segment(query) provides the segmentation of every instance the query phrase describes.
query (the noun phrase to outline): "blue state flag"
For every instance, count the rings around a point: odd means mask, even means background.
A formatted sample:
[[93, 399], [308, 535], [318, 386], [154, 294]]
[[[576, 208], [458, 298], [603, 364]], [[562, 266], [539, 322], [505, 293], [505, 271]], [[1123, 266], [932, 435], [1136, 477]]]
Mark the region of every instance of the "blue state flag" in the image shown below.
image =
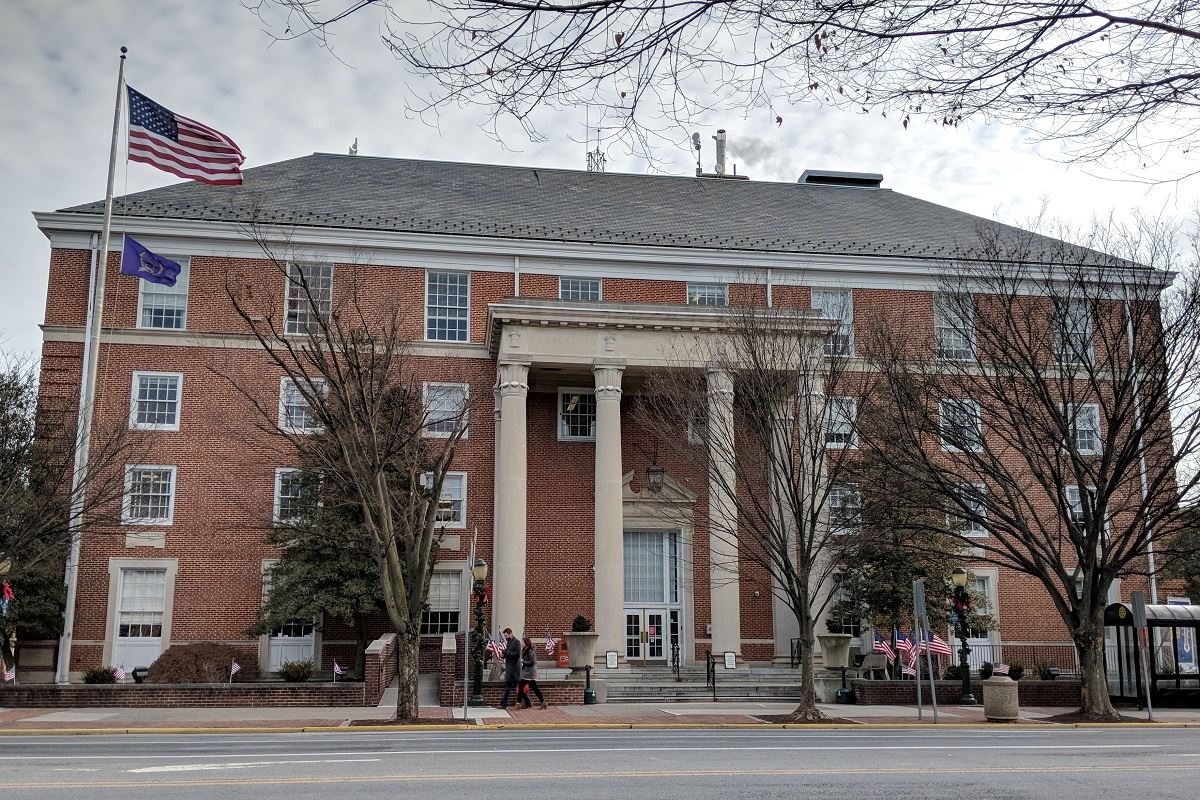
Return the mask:
[[137, 277], [148, 281], [168, 286], [174, 286], [181, 269], [180, 264], [152, 252], [128, 235], [125, 235], [120, 273]]

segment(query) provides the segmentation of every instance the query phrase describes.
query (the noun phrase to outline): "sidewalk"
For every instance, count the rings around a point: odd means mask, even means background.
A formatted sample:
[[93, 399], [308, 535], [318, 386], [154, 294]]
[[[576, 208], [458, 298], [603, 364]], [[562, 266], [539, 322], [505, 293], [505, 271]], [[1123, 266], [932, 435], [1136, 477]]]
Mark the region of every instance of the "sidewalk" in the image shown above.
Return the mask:
[[[387, 721], [392, 715], [392, 705], [371, 708], [356, 707], [180, 708], [0, 709], [0, 733], [87, 730], [238, 729], [288, 730], [347, 727], [359, 720]], [[477, 725], [510, 727], [535, 726], [587, 727], [592, 726], [700, 726], [760, 725], [793, 711], [795, 703], [660, 703], [569, 706], [513, 711], [490, 708], [468, 709], [468, 715]], [[932, 709], [926, 705], [920, 721], [913, 706], [821, 705], [821, 710], [829, 717], [864, 724], [908, 725], [921, 723], [932, 724]], [[981, 707], [941, 706], [938, 719], [941, 724], [987, 724]], [[1200, 726], [1200, 709], [1169, 709], [1155, 711], [1155, 721]], [[1069, 712], [1074, 708], [1022, 708], [1021, 724], [1043, 724], [1046, 717]], [[428, 720], [462, 718], [462, 708], [423, 707], [420, 714]], [[1123, 710], [1124, 715], [1144, 722], [1145, 711]]]

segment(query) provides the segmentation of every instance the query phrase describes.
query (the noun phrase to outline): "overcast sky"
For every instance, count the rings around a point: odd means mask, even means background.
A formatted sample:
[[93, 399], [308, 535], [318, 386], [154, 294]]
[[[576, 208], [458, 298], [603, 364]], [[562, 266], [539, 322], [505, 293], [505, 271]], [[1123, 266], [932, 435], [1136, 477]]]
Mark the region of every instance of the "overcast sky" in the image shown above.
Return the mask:
[[[40, 349], [49, 247], [30, 214], [103, 198], [119, 45], [130, 46], [127, 82], [163, 105], [224, 131], [242, 146], [251, 167], [314, 152], [345, 152], [356, 136], [365, 155], [584, 168], [584, 109], [545, 113], [538, 122], [548, 141], [530, 144], [514, 132], [501, 146], [483, 133], [484, 111], [451, 109], [435, 129], [406, 113], [404, 86], [415, 80], [378, 45], [376, 19], [364, 14], [340, 32], [338, 50], [348, 67], [308, 42], [270, 44], [258, 21], [234, 0], [94, 0], [5, 0], [0, 35], [6, 64], [0, 72], [0, 129], [4, 167], [0, 175], [0, 276], [0, 349], [35, 352]], [[1037, 149], [1020, 130], [978, 123], [958, 129], [917, 123], [904, 130], [895, 121], [835, 111], [813, 104], [780, 110], [785, 124], [775, 127], [772, 113], [717, 114], [694, 123], [704, 140], [706, 168], [711, 166], [711, 135], [719, 126], [728, 129], [733, 160], [754, 179], [794, 181], [805, 168], [881, 172], [887, 188], [990, 218], [1019, 223], [1033, 216], [1045, 199], [1056, 216], [1077, 222], [1134, 207], [1180, 214], [1195, 205], [1197, 185], [1153, 189], [1095, 177], [1053, 161], [1053, 148]], [[121, 162], [117, 174], [117, 194], [167, 185], [176, 179], [147, 165]], [[608, 154], [608, 171], [644, 172], [648, 165], [614, 148]], [[678, 174], [692, 174], [689, 151], [663, 151], [663, 166]]]

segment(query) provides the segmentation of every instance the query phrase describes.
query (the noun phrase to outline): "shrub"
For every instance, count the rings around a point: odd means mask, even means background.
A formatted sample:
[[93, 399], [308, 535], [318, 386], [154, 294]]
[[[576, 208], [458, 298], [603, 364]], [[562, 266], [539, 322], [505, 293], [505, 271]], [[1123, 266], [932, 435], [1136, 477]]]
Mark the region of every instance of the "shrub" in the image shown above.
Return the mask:
[[251, 680], [257, 675], [259, 669], [256, 655], [228, 645], [210, 642], [204, 642], [185, 645], [176, 645], [169, 648], [149, 667], [148, 683], [224, 683], [229, 681], [232, 660], [236, 659], [241, 669], [233, 678], [235, 682]]
[[98, 667], [86, 669], [83, 673], [82, 679], [85, 684], [112, 684], [116, 683], [116, 677], [112, 667]]
[[1012, 680], [1017, 681], [1024, 677], [1025, 669], [1020, 663], [1013, 663], [1009, 665], [1009, 676]]
[[281, 664], [278, 673], [283, 680], [289, 682], [303, 682], [309, 680], [313, 672], [314, 664], [312, 660], [303, 660], [301, 661], [286, 661]]
[[1033, 667], [1040, 680], [1056, 680], [1059, 671], [1047, 662], [1040, 662]]
[[943, 680], [961, 680], [962, 677], [960, 665], [955, 664], [947, 667], [943, 674]]
[[994, 673], [994, 665], [990, 662], [983, 662], [979, 672], [981, 680], [986, 680], [992, 677]]
[[577, 615], [572, 623], [572, 632], [587, 632], [591, 631], [592, 627], [590, 620], [586, 617], [582, 615]]

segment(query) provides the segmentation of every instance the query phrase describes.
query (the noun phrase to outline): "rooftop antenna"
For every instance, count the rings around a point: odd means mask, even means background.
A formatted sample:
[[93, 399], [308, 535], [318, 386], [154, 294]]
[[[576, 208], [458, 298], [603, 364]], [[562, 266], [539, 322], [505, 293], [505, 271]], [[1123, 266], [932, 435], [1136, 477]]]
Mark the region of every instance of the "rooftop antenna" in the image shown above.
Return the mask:
[[595, 150], [587, 153], [587, 172], [605, 172], [606, 162], [606, 157], [600, 146], [601, 132], [597, 127], [597, 141]]
[[351, 156], [356, 156], [358, 152], [358, 140], [356, 136], [353, 143], [349, 148], [348, 153]]
[[696, 176], [698, 177], [702, 176], [703, 172], [700, 155], [701, 151], [701, 138], [699, 132], [694, 132], [691, 138], [694, 149], [696, 153]]

